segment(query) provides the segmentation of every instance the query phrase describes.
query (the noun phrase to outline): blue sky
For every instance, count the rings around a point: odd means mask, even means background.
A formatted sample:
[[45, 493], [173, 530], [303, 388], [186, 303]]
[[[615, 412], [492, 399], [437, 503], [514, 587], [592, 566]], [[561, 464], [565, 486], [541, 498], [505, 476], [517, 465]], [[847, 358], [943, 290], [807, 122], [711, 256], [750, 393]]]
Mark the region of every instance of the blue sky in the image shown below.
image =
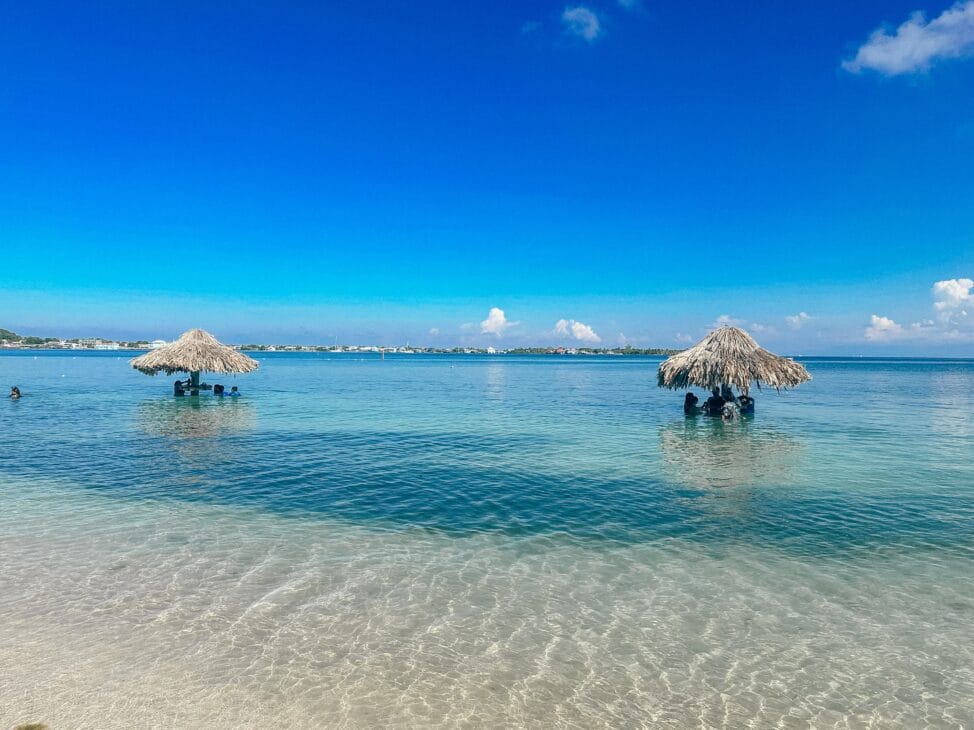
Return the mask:
[[794, 353], [974, 353], [974, 105], [974, 3], [919, 5], [923, 1], [758, 3], [562, 2], [424, 3], [132, 3], [107, 1], [94, 4], [6, 3], [0, 31], [0, 241], [4, 264], [0, 326], [30, 333], [168, 338], [191, 326], [205, 326], [225, 340], [412, 342], [418, 344], [619, 344], [672, 346], [696, 339], [721, 320], [742, 323], [768, 345]]

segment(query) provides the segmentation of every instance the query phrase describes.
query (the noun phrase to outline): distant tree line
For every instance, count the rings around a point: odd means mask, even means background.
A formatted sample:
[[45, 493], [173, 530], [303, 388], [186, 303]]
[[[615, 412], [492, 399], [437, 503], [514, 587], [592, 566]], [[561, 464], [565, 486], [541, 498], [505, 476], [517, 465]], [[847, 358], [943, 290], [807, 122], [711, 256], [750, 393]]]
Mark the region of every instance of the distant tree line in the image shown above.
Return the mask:
[[[28, 346], [41, 346], [53, 343], [58, 343], [62, 342], [74, 344], [80, 344], [93, 339], [108, 341], [101, 338], [78, 338], [64, 339], [53, 337], [44, 337], [20, 335], [7, 329], [0, 328], [0, 342], [16, 343]], [[121, 347], [133, 349], [147, 349], [149, 345], [148, 340], [140, 340], [136, 341], [119, 341], [117, 344]]]
[[6, 329], [0, 328], [0, 342], [17, 342], [28, 345], [40, 345], [52, 342], [57, 342], [59, 338], [48, 337], [44, 338], [33, 336], [22, 336]]

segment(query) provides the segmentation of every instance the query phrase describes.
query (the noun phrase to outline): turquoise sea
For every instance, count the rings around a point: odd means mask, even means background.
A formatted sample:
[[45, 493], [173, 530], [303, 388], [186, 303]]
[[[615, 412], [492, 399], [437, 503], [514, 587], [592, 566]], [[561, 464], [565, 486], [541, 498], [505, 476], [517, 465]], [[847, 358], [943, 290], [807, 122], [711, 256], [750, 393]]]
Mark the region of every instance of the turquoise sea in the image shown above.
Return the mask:
[[731, 423], [682, 416], [682, 394], [655, 388], [656, 358], [263, 354], [255, 375], [207, 380], [241, 386], [241, 400], [172, 398], [172, 378], [143, 376], [129, 368], [127, 353], [26, 352], [0, 354], [0, 386], [20, 385], [24, 399], [0, 401], [0, 729], [34, 720], [56, 728], [479, 727], [974, 727], [974, 361], [808, 359], [813, 381], [790, 393], [760, 392], [754, 419]]

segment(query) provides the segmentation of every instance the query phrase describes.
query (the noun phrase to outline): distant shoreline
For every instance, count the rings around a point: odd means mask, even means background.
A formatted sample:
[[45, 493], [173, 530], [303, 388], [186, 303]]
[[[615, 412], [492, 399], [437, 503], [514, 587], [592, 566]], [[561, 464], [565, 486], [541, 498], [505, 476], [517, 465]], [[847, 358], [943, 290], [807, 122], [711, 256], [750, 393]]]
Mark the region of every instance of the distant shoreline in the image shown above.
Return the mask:
[[[598, 355], [672, 355], [681, 350], [666, 348], [635, 348], [630, 346], [613, 348], [567, 347], [562, 346], [497, 349], [493, 347], [424, 347], [373, 345], [311, 345], [246, 343], [231, 346], [240, 351], [255, 352], [327, 352], [427, 354], [544, 354], [561, 355], [565, 354]], [[152, 342], [146, 340], [118, 341], [99, 338], [65, 338], [25, 336], [0, 328], [0, 350], [25, 350], [108, 351], [147, 351], [168, 343], [160, 339]]]
[[[618, 348], [604, 349], [582, 348], [515, 348], [507, 349], [462, 347], [444, 348], [380, 346], [248, 345], [231, 345], [234, 349], [244, 352], [274, 354], [300, 353], [313, 354], [372, 354], [433, 355], [536, 356], [540, 355], [569, 356], [668, 356], [681, 351], [658, 348]], [[101, 353], [120, 352], [135, 353], [150, 352], [153, 348], [143, 345], [125, 343], [73, 346], [50, 344], [30, 345], [1, 343], [0, 353], [39, 352]]]
[[[498, 351], [491, 353], [479, 349], [435, 350], [417, 349], [407, 353], [389, 347], [384, 350], [337, 350], [332, 348], [316, 349], [310, 347], [306, 349], [295, 349], [253, 350], [238, 348], [246, 352], [254, 352], [261, 355], [282, 356], [298, 354], [343, 355], [353, 355], [379, 357], [384, 354], [400, 356], [407, 360], [411, 355], [444, 356], [478, 356], [486, 358], [520, 358], [548, 356], [589, 357], [616, 358], [625, 356], [618, 353], [595, 351], [558, 353], [545, 351]], [[840, 361], [851, 364], [865, 364], [883, 362], [906, 364], [910, 362], [974, 364], [974, 357], [963, 356], [905, 355], [873, 356], [841, 355], [785, 355], [804, 362], [829, 362]], [[0, 355], [25, 355], [42, 353], [90, 356], [109, 356], [114, 353], [134, 354], [149, 351], [145, 348], [90, 349], [71, 349], [42, 347], [0, 347]], [[665, 353], [651, 354], [632, 352], [626, 355], [641, 357], [668, 357]]]

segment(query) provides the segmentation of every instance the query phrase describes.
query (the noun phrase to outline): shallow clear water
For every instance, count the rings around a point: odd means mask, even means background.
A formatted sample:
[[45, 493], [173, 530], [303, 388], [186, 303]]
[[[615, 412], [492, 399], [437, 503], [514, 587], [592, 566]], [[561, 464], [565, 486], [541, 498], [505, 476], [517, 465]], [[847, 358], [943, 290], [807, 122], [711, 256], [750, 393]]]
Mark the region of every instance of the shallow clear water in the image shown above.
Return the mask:
[[0, 385], [19, 385], [26, 396], [0, 406], [0, 727], [40, 720], [57, 727], [211, 727], [433, 725], [900, 727], [970, 727], [974, 717], [974, 362], [808, 360], [814, 380], [795, 392], [759, 394], [755, 419], [729, 424], [681, 416], [682, 395], [655, 388], [656, 359], [264, 355], [259, 373], [233, 380], [246, 394], [240, 401], [171, 398], [171, 379], [140, 376], [116, 353], [0, 354]]

